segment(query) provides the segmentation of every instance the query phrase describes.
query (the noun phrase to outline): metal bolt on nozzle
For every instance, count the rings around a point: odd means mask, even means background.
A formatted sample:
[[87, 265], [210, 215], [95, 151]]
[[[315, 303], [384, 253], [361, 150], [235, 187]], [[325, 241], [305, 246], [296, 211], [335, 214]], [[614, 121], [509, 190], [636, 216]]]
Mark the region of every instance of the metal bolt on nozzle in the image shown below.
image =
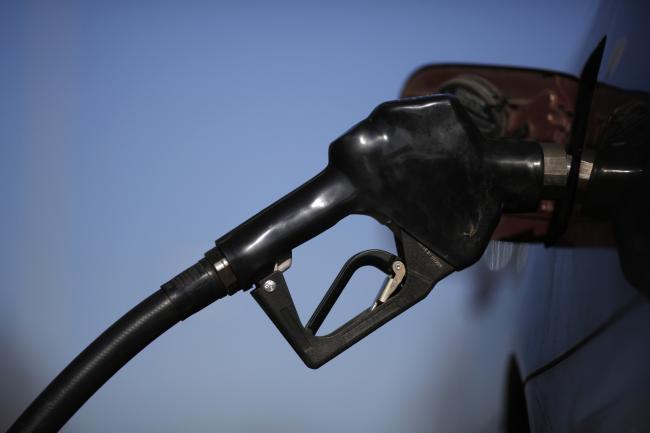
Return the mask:
[[270, 293], [274, 291], [276, 287], [276, 283], [272, 280], [268, 280], [264, 283], [263, 287], [266, 292]]

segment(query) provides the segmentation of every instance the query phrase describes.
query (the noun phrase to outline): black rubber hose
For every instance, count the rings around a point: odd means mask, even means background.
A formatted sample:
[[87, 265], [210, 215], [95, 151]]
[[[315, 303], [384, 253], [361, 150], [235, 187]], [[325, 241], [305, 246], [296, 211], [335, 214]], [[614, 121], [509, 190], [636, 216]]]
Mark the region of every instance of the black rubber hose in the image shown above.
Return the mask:
[[58, 431], [77, 410], [112, 376], [127, 362], [151, 342], [179, 321], [178, 313], [165, 293], [161, 289], [143, 301], [117, 321], [82, 352], [58, 375], [27, 409], [9, 430], [9, 432], [41, 432]]
[[124, 365], [150, 343], [178, 322], [216, 300], [224, 296], [226, 292], [212, 265], [205, 260], [201, 261], [180, 274], [124, 315], [94, 341], [67, 366], [32, 403], [9, 429], [7, 433], [57, 432], [98, 389]]

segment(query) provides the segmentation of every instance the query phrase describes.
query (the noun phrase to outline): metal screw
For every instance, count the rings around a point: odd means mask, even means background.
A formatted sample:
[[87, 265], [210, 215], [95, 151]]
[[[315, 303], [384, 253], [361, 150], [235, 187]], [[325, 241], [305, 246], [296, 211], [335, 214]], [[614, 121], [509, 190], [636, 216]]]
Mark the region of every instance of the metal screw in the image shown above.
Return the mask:
[[263, 287], [266, 292], [270, 293], [274, 291], [276, 287], [276, 283], [272, 280], [268, 280], [264, 283]]

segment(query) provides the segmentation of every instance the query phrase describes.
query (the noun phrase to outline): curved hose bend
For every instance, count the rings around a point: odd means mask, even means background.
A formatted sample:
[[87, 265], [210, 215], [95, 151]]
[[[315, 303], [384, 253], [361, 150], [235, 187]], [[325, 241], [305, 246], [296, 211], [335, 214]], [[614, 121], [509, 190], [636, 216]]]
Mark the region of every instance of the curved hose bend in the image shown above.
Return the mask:
[[22, 414], [10, 428], [7, 433], [57, 432], [94, 393], [124, 365], [150, 343], [178, 322], [225, 295], [225, 290], [212, 265], [205, 260], [201, 261], [186, 270], [136, 306], [118, 320], [85, 349], [56, 377]]

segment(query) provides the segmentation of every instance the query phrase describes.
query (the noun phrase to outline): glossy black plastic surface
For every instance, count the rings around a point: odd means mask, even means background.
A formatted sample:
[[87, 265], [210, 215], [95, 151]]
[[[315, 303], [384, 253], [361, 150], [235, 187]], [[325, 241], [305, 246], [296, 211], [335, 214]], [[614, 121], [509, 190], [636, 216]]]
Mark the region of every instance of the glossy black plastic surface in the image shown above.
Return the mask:
[[393, 230], [406, 232], [456, 269], [461, 269], [474, 263], [483, 252], [504, 209], [516, 211], [530, 210], [536, 206], [543, 182], [542, 154], [539, 145], [532, 143], [503, 143], [489, 142], [482, 137], [459, 102], [451, 95], [434, 95], [387, 102], [380, 105], [367, 117], [330, 145], [328, 166], [315, 178], [261, 212], [218, 240], [217, 245], [229, 262], [242, 287], [246, 288], [272, 271], [275, 263], [294, 248], [327, 229], [346, 216], [352, 214], [365, 214], [373, 217]]

